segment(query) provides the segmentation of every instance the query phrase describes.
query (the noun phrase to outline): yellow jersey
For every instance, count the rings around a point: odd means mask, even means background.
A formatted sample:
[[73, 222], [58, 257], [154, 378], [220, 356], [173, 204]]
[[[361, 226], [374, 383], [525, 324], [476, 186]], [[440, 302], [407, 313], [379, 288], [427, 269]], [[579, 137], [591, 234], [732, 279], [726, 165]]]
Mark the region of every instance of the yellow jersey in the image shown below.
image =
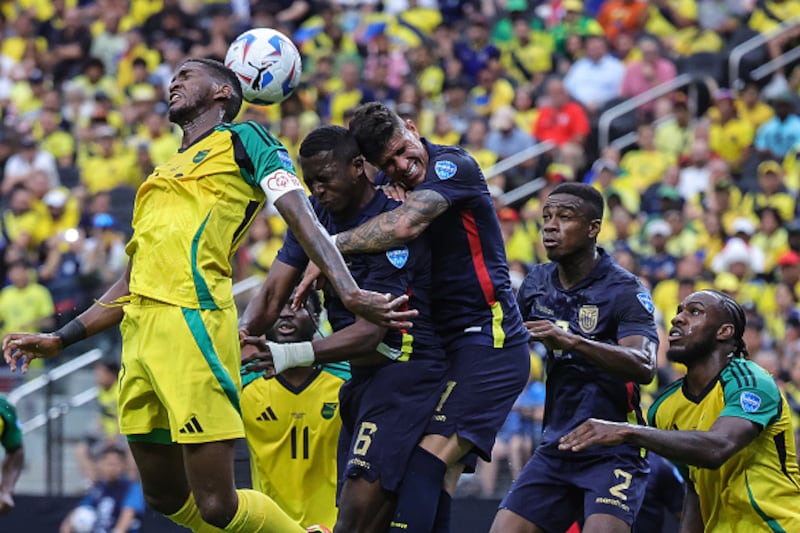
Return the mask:
[[669, 385], [651, 407], [648, 413], [649, 424], [662, 429], [676, 430], [707, 431], [719, 417], [731, 416], [748, 420], [763, 428], [757, 438], [715, 470], [689, 466], [689, 476], [698, 494], [705, 531], [716, 533], [749, 533], [757, 531], [790, 532], [800, 531], [800, 478], [795, 450], [795, 442], [788, 405], [771, 376], [757, 364], [743, 358], [734, 358], [729, 363], [701, 397], [693, 397], [683, 388], [684, 378]]
[[337, 446], [341, 424], [338, 394], [344, 379], [318, 367], [298, 389], [279, 376], [265, 380], [252, 373], [243, 376], [243, 390], [240, 403], [251, 460], [251, 472], [253, 488], [269, 496], [299, 524], [319, 524], [332, 529], [336, 520]]
[[268, 193], [272, 202], [288, 191], [302, 189], [289, 154], [281, 143], [261, 126], [253, 122], [237, 124], [225, 123], [213, 128], [192, 144], [155, 169], [137, 191], [132, 221], [133, 235], [125, 249], [131, 259], [130, 292], [170, 304], [193, 309], [217, 309], [233, 305], [231, 259], [243, 240], [252, 221], [264, 204]]

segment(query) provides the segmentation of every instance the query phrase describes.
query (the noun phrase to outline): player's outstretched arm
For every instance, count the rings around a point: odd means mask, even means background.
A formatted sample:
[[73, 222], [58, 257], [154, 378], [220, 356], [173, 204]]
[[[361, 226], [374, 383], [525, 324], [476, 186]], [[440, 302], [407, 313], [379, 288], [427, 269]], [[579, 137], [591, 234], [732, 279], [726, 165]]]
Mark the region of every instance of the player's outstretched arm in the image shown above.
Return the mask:
[[731, 457], [755, 439], [762, 429], [755, 423], [743, 418], [726, 416], [718, 418], [708, 431], [663, 430], [650, 427], [592, 419], [588, 419], [560, 440], [559, 449], [577, 452], [594, 445], [617, 445], [625, 442], [648, 449], [670, 460], [704, 468], [717, 469]]
[[449, 202], [440, 194], [431, 190], [415, 190], [408, 194], [403, 204], [392, 210], [383, 213], [373, 218], [356, 228], [340, 233], [336, 235], [336, 246], [343, 254], [362, 253], [378, 253], [412, 240], [420, 235], [431, 223], [435, 219], [449, 209]]
[[337, 249], [324, 227], [320, 224], [308, 200], [300, 188], [288, 192], [275, 201], [275, 205], [300, 243], [310, 260], [320, 267], [348, 310], [380, 326], [396, 328], [409, 328], [412, 324], [408, 321], [418, 314], [415, 310], [398, 311], [398, 309], [407, 303], [408, 297], [404, 295], [396, 298], [391, 298], [386, 295], [360, 289], [352, 277], [341, 254]]
[[392, 355], [378, 355], [376, 348], [386, 333], [386, 329], [364, 319], [357, 317], [354, 323], [323, 338], [311, 341], [290, 343], [278, 343], [267, 341], [261, 337], [241, 337], [242, 344], [256, 349], [243, 352], [242, 365], [250, 372], [264, 373], [264, 377], [271, 377], [291, 368], [359, 359], [380, 362]]
[[564, 330], [548, 319], [524, 322], [532, 340], [540, 341], [551, 350], [563, 350], [579, 353], [605, 370], [623, 379], [645, 384], [649, 383], [655, 376], [657, 344], [646, 337], [638, 335], [634, 335], [620, 339], [618, 345], [610, 344], [591, 340], [584, 337]]
[[53, 333], [12, 333], [6, 336], [3, 341], [3, 350], [6, 363], [15, 371], [18, 363], [22, 358], [21, 371], [26, 372], [31, 361], [37, 358], [50, 358], [55, 356], [68, 346], [120, 323], [123, 317], [123, 311], [121, 306], [115, 304], [116, 300], [129, 294], [130, 262], [123, 276], [118, 280], [91, 306], [80, 315]]

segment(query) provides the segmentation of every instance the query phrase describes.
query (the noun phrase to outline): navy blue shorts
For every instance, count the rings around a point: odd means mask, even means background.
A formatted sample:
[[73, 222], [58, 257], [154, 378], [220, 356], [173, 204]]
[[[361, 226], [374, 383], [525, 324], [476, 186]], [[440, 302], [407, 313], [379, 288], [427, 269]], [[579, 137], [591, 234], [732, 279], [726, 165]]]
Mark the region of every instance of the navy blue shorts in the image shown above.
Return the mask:
[[497, 434], [504, 423], [514, 403], [524, 388], [529, 378], [530, 368], [530, 354], [527, 343], [498, 349], [480, 345], [462, 346], [454, 349], [446, 348], [450, 365], [447, 375], [447, 385], [425, 433], [449, 436], [455, 433], [473, 443], [475, 450], [462, 461], [470, 472], [478, 456], [490, 461], [492, 448]]
[[638, 456], [621, 456], [617, 455], [588, 458], [563, 459], [542, 453], [538, 448], [500, 504], [500, 509], [508, 509], [548, 532], [564, 532], [574, 523], [594, 514], [611, 514], [632, 525], [644, 498], [649, 470], [648, 461]]
[[362, 478], [370, 482], [379, 480], [383, 489], [393, 492], [397, 490], [404, 476], [408, 460], [424, 433], [426, 426], [441, 395], [447, 364], [444, 360], [413, 360], [367, 369], [352, 367], [353, 377], [342, 386], [339, 394], [342, 425], [339, 440], [338, 452], [339, 490], [347, 478]]

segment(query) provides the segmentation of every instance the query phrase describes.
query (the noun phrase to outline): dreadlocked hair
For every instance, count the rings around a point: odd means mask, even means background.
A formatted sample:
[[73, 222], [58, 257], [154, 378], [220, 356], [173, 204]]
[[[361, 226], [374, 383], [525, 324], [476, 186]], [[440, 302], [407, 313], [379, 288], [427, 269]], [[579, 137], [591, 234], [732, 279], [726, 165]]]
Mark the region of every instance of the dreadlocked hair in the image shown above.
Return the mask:
[[743, 337], [746, 325], [746, 315], [743, 308], [734, 298], [723, 292], [715, 290], [708, 290], [720, 299], [722, 307], [727, 312], [734, 327], [734, 335], [732, 339], [734, 346], [733, 356], [743, 358], [749, 357]]

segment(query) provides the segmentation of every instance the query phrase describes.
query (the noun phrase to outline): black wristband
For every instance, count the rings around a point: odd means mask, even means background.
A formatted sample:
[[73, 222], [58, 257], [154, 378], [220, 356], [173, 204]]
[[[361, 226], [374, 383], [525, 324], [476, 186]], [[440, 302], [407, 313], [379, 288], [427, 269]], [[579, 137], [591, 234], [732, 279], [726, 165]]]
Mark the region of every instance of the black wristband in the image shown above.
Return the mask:
[[61, 328], [52, 334], [56, 335], [61, 341], [63, 349], [82, 340], [87, 337], [87, 330], [83, 323], [77, 319], [73, 319]]

